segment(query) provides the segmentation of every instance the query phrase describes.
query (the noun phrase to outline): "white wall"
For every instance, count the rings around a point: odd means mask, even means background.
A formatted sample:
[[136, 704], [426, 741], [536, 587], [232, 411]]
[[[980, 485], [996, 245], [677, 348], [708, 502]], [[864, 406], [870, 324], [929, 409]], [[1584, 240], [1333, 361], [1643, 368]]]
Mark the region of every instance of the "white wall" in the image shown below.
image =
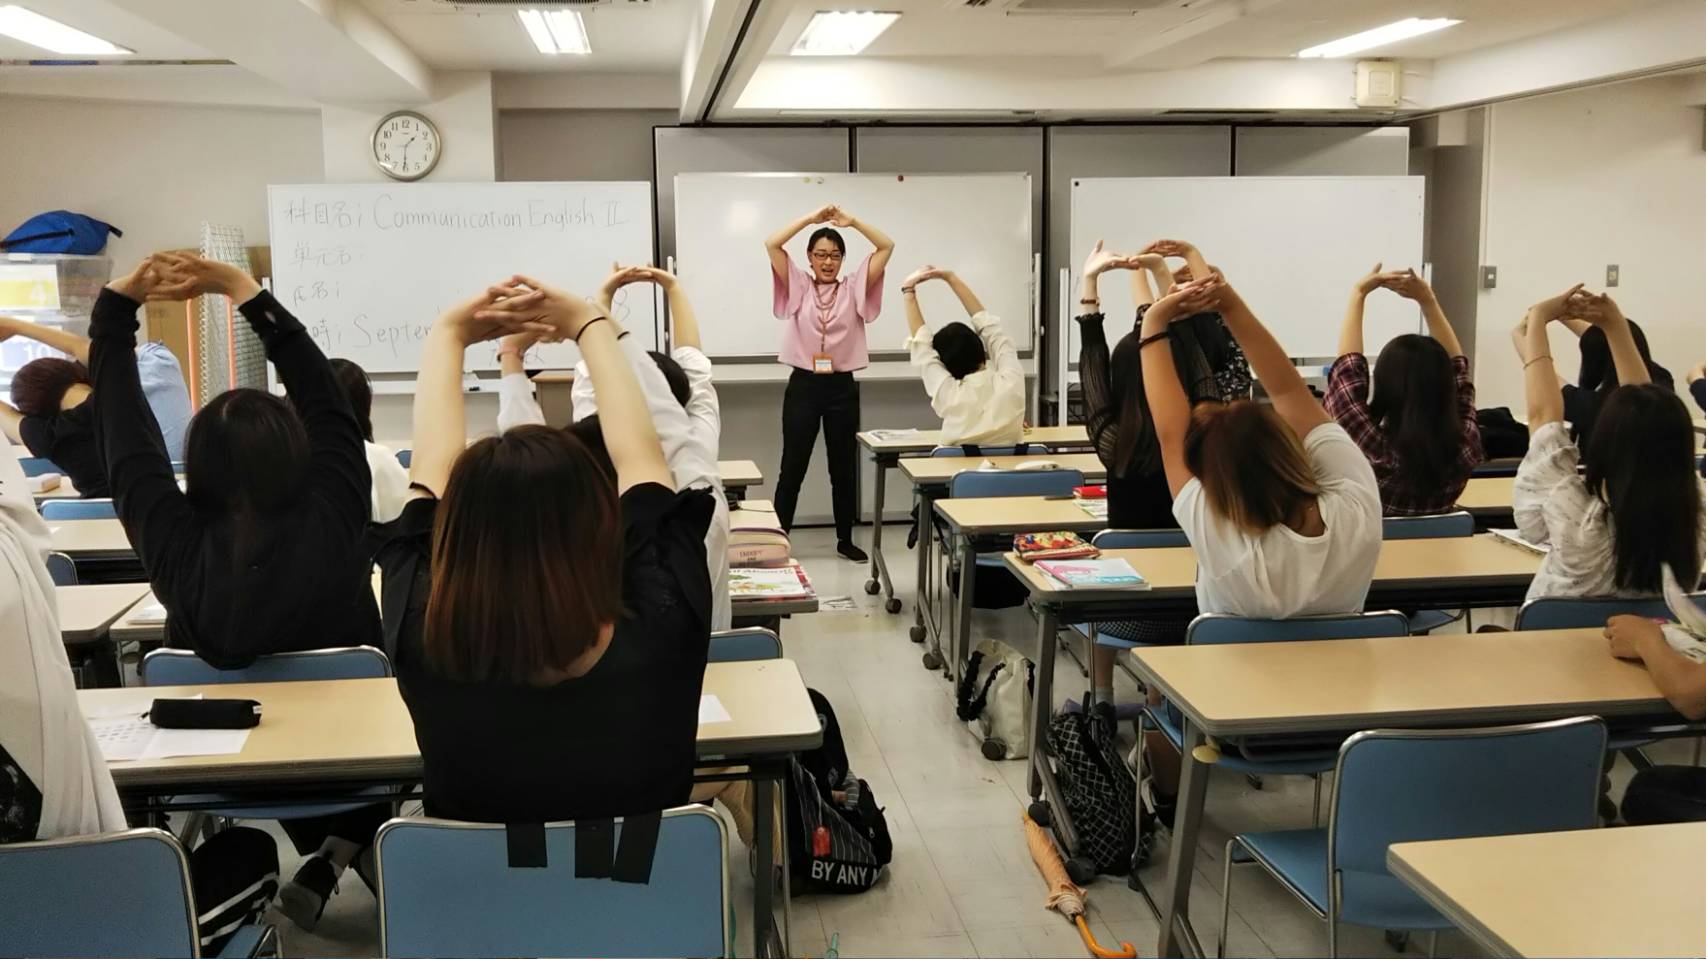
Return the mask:
[[[1498, 289], [1481, 293], [1478, 314], [1481, 325], [1476, 367], [1480, 406], [1522, 406], [1522, 383], [1507, 334], [1529, 304], [1579, 281], [1600, 289], [1608, 263], [1621, 265], [1621, 286], [1610, 291], [1625, 313], [1644, 328], [1657, 360], [1678, 375], [1706, 357], [1706, 150], [1702, 144], [1702, 110], [1687, 105], [1687, 78], [1658, 78], [1491, 106], [1483, 262], [1499, 268]], [[1578, 353], [1566, 332], [1554, 331], [1553, 348], [1562, 375], [1574, 378]]]
[[407, 108], [425, 115], [439, 130], [443, 146], [442, 158], [427, 179], [437, 181], [491, 181], [497, 179], [497, 141], [492, 79], [489, 73], [438, 73], [434, 87], [440, 96], [425, 105], [407, 104], [355, 108], [327, 105], [322, 108], [324, 157], [322, 174], [326, 182], [382, 181], [386, 178], [372, 160], [371, 138], [378, 121], [395, 109]]
[[240, 225], [252, 246], [267, 242], [266, 184], [318, 180], [321, 176], [321, 127], [318, 112], [256, 108], [145, 104], [55, 99], [0, 98], [0, 128], [5, 160], [0, 162], [0, 235], [36, 212], [67, 208], [106, 220], [126, 232], [107, 245], [116, 269], [158, 250], [196, 246], [202, 220]]

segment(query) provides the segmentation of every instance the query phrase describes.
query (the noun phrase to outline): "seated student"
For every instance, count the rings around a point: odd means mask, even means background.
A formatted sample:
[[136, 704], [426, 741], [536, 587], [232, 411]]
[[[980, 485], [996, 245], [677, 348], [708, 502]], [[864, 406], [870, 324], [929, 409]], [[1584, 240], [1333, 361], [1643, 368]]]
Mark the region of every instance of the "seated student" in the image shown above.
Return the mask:
[[[988, 312], [970, 288], [954, 272], [927, 266], [906, 277], [901, 287], [911, 334], [905, 343], [914, 366], [919, 369], [934, 411], [942, 418], [940, 445], [1011, 446], [1022, 441], [1026, 406], [1025, 376], [1016, 351], [999, 318]], [[916, 294], [918, 284], [934, 279], [945, 280], [969, 315], [971, 323], [950, 322], [932, 335], [924, 320]]]
[[[360, 548], [370, 506], [370, 480], [357, 420], [331, 367], [301, 323], [239, 267], [189, 255], [162, 254], [145, 261], [130, 275], [109, 283], [94, 305], [91, 327], [94, 426], [120, 521], [167, 613], [168, 642], [224, 670], [245, 667], [263, 654], [322, 648], [379, 644], [380, 632], [369, 563]], [[255, 330], [291, 401], [254, 389], [232, 389], [214, 398], [191, 421], [186, 447], [187, 492], [178, 488], [157, 427], [142, 398], [134, 347], [137, 309], [146, 298], [181, 299], [211, 293], [228, 296]], [[280, 895], [281, 908], [299, 925], [311, 930], [345, 867], [370, 848], [376, 830], [389, 816], [389, 806], [378, 804], [333, 817], [282, 821], [299, 853], [309, 857]]]
[[[1694, 472], [1692, 423], [1685, 407], [1669, 388], [1652, 384], [1626, 319], [1609, 296], [1585, 294], [1578, 286], [1534, 305], [1514, 333], [1524, 365], [1531, 444], [1514, 480], [1513, 509], [1516, 525], [1525, 539], [1550, 546], [1526, 597], [1655, 596], [1661, 591], [1661, 568], [1667, 563], [1685, 583], [1697, 578], [1706, 541], [1706, 513], [1700, 508], [1701, 480]], [[1592, 323], [1608, 345], [1620, 384], [1603, 397], [1585, 449], [1572, 441], [1563, 424], [1564, 407], [1547, 339], [1547, 325], [1568, 316]]]
[[[51, 460], [61, 469], [82, 497], [107, 497], [110, 493], [91, 424], [91, 379], [87, 368], [90, 340], [71, 332], [0, 315], [0, 341], [16, 336], [32, 339], [73, 358], [44, 357], [28, 362], [12, 377], [13, 406], [0, 402], [0, 428], [11, 440], [23, 444], [33, 455]], [[184, 436], [191, 413], [187, 387], [175, 357], [162, 344], [150, 342], [137, 348], [139, 371], [145, 397], [164, 438], [170, 459], [181, 460]]]
[[[729, 510], [717, 465], [721, 428], [720, 407], [709, 360], [702, 351], [699, 326], [691, 302], [673, 274], [650, 266], [622, 268], [618, 263], [599, 291], [598, 301], [609, 312], [615, 295], [624, 286], [644, 282], [659, 285], [668, 297], [674, 346], [668, 355], [653, 350], [649, 353], [667, 386], [668, 396], [647, 394], [648, 403], [660, 403], [671, 397], [687, 412], [687, 431], [678, 435], [667, 428], [675, 420], [657, 424], [661, 442], [678, 488], [709, 487], [717, 504], [705, 543], [713, 593], [712, 630], [726, 630], [733, 624], [728, 587]], [[500, 385], [499, 428], [545, 423], [530, 382], [521, 371], [521, 358], [536, 338], [524, 332], [506, 337], [498, 351], [505, 373]], [[578, 363], [572, 391], [573, 417], [577, 425], [597, 416], [596, 390], [585, 360]], [[658, 385], [656, 378], [640, 377], [643, 390]], [[598, 435], [596, 428], [582, 438]]]
[[[49, 548], [49, 530], [36, 511], [13, 451], [0, 448], [0, 624], [0, 751], [0, 844], [117, 832], [129, 827], [112, 779], [94, 737], [82, 715], [61, 634], [55, 592], [42, 558]], [[259, 830], [239, 827], [222, 831], [189, 853], [193, 895], [203, 954], [214, 955], [233, 928], [260, 918], [277, 887], [277, 854], [271, 838]]]
[[[1557, 320], [1579, 338], [1580, 361], [1577, 384], [1560, 384], [1563, 404], [1563, 418], [1569, 425], [1570, 438], [1579, 446], [1586, 449], [1600, 411], [1612, 391], [1620, 385], [1619, 373], [1604, 331], [1580, 316], [1566, 315]], [[1674, 389], [1673, 375], [1653, 360], [1647, 339], [1637, 323], [1625, 320], [1649, 381], [1668, 390]]]
[[[1474, 468], [1484, 459], [1468, 361], [1430, 286], [1411, 270], [1383, 272], [1378, 264], [1353, 290], [1340, 336], [1339, 357], [1329, 371], [1325, 407], [1360, 446], [1375, 470], [1386, 516], [1435, 514], [1453, 510]], [[1368, 295], [1383, 287], [1419, 304], [1431, 335], [1403, 334], [1385, 344], [1372, 375], [1363, 348], [1364, 305]]]
[[[1609, 619], [1604, 630], [1612, 656], [1643, 663], [1668, 702], [1689, 721], [1706, 720], [1706, 616], [1686, 594], [1668, 565], [1663, 572], [1664, 595], [1677, 623], [1662, 624], [1644, 616], [1620, 615]], [[1632, 825], [1706, 821], [1706, 768], [1674, 766], [1657, 766], [1637, 771], [1626, 789], [1621, 806], [1623, 820]]]
[[[1120, 256], [1103, 250], [1100, 241], [1085, 263], [1080, 305], [1088, 311], [1076, 318], [1080, 328], [1080, 382], [1085, 404], [1087, 434], [1107, 472], [1109, 527], [1119, 529], [1178, 529], [1145, 391], [1138, 325], [1155, 299], [1150, 277], [1165, 291], [1173, 283], [1162, 251], [1188, 260], [1182, 271], [1200, 270], [1205, 277], [1213, 272], [1194, 245], [1164, 240], [1137, 256]], [[1170, 348], [1175, 367], [1193, 402], [1225, 402], [1250, 395], [1249, 363], [1217, 313], [1208, 311], [1180, 319], [1171, 326]], [[1118, 269], [1129, 269], [1137, 319], [1110, 354], [1100, 306], [1099, 275]], [[1147, 644], [1181, 644], [1191, 617], [1182, 615], [1098, 624], [1104, 633]], [[1111, 701], [1116, 649], [1099, 645], [1094, 651], [1093, 688], [1098, 701]]]
[[[658, 437], [687, 433], [687, 411], [666, 395], [662, 374], [601, 307], [521, 276], [445, 313], [425, 339], [416, 396], [411, 499], [399, 520], [377, 533], [388, 539], [376, 554], [385, 577], [386, 628], [423, 759], [428, 814], [476, 822], [544, 822], [653, 812], [692, 799], [700, 691], [709, 649], [711, 594], [704, 543], [715, 505], [709, 490], [678, 491]], [[521, 331], [577, 342], [597, 394], [602, 433], [616, 483], [574, 430], [523, 425], [463, 448], [465, 417], [460, 383], [468, 345]], [[734, 801], [738, 828], [747, 803]]]
[[[1706, 361], [1688, 372], [1686, 377], [1692, 397], [1697, 405], [1702, 411], [1706, 413]], [[1706, 462], [1702, 462], [1701, 467], [1702, 476], [1706, 476]]]
[[347, 359], [334, 358], [329, 361], [333, 371], [345, 391], [363, 437], [365, 455], [372, 480], [371, 489], [370, 518], [373, 523], [388, 522], [398, 516], [408, 495], [408, 473], [397, 459], [394, 451], [374, 441], [371, 417], [372, 389], [369, 377], [361, 366]]
[[[1283, 349], [1224, 278], [1211, 276], [1174, 289], [1145, 311], [1140, 342], [1145, 388], [1176, 517], [1195, 553], [1198, 566], [1196, 594], [1199, 611], [1255, 618], [1280, 618], [1361, 611], [1366, 599], [1383, 538], [1378, 484], [1367, 458], [1315, 398]], [[1175, 319], [1211, 308], [1218, 310], [1271, 398], [1271, 405], [1243, 399], [1227, 403], [1191, 403], [1168, 351], [1154, 348], [1171, 337]], [[1169, 747], [1152, 753], [1158, 791], [1176, 792], [1177, 756]]]

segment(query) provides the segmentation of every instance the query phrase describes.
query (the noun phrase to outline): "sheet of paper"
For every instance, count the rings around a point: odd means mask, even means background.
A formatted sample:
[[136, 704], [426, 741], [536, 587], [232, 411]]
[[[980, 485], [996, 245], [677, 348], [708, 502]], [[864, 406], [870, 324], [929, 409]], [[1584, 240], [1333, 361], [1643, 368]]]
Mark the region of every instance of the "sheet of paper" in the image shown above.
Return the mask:
[[732, 718], [716, 694], [702, 694], [700, 703], [698, 720], [701, 725], [728, 722], [732, 721]]
[[104, 758], [107, 762], [129, 761], [142, 758], [154, 737], [156, 730], [153, 724], [131, 712], [128, 717], [120, 716], [91, 719], [89, 723]]
[[137, 607], [128, 618], [128, 622], [144, 624], [165, 622], [167, 618], [167, 611], [162, 604], [156, 602]]
[[212, 730], [156, 729], [154, 735], [141, 755], [142, 759], [159, 759], [194, 756], [234, 755], [241, 752], [251, 731], [247, 729], [231, 730], [220, 729]]

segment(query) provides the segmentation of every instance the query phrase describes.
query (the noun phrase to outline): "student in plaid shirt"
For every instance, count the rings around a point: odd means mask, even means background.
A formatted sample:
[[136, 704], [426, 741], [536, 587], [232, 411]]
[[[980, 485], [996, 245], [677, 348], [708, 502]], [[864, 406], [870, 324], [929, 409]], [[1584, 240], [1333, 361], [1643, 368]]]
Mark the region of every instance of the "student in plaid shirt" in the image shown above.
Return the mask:
[[[1430, 286], [1411, 270], [1383, 272], [1379, 263], [1353, 289], [1341, 333], [1339, 356], [1329, 373], [1325, 407], [1354, 440], [1374, 466], [1385, 515], [1423, 515], [1452, 511], [1475, 466], [1484, 459], [1467, 359]], [[1419, 304], [1431, 335], [1407, 334], [1394, 338], [1381, 351], [1378, 366], [1380, 381], [1370, 399], [1371, 370], [1363, 349], [1364, 304], [1368, 295], [1383, 287]]]

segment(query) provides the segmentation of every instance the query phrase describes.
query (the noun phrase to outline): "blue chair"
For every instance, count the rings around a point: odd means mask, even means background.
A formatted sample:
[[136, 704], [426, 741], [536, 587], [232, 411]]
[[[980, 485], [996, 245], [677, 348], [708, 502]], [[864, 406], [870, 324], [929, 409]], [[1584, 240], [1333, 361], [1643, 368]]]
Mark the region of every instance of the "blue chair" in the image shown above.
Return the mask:
[[710, 637], [709, 662], [757, 661], [783, 658], [783, 649], [779, 637], [769, 629], [751, 627], [713, 632]]
[[104, 498], [96, 499], [50, 499], [41, 504], [41, 514], [44, 519], [51, 521], [105, 519], [116, 519], [116, 511], [112, 500]]
[[[1189, 547], [1189, 542], [1182, 530], [1176, 529], [1123, 530], [1105, 529], [1092, 536], [1091, 544], [1103, 550]], [[1094, 622], [1071, 626], [1072, 630], [1080, 637], [1093, 638], [1095, 645], [1127, 650], [1140, 647], [1144, 644], [1102, 632]], [[1121, 660], [1121, 666], [1129, 670]]]
[[55, 586], [68, 586], [77, 585], [79, 580], [74, 561], [67, 554], [60, 552], [49, 552], [45, 558], [45, 565]]
[[[1475, 519], [1466, 510], [1447, 513], [1417, 516], [1387, 517], [1383, 519], [1383, 539], [1396, 540], [1467, 537], [1475, 533]], [[1424, 633], [1467, 617], [1470, 611], [1464, 609], [1454, 613], [1438, 610], [1420, 610], [1411, 616], [1411, 633]]]
[[543, 868], [511, 868], [505, 826], [432, 819], [392, 819], [379, 832], [377, 842], [381, 955], [732, 956], [726, 832], [720, 816], [703, 806], [664, 810], [648, 884], [576, 877], [575, 823], [556, 823], [545, 826], [547, 863]]
[[[201, 956], [188, 860], [179, 842], [163, 829], [141, 828], [112, 833], [0, 845], [0, 939], [7, 954], [79, 957], [134, 956]], [[253, 956], [277, 942], [272, 926], [263, 924], [240, 927], [218, 954], [222, 957]]]
[[[1186, 636], [1186, 645], [1205, 645], [1409, 636], [1409, 620], [1397, 610], [1303, 617], [1281, 620], [1252, 619], [1221, 614], [1201, 614], [1190, 624]], [[1314, 822], [1319, 823], [1321, 791], [1320, 775], [1332, 771], [1337, 757], [1337, 747], [1320, 742], [1249, 744], [1223, 751], [1216, 765], [1228, 771], [1255, 778], [1270, 775], [1302, 775], [1315, 777]], [[1178, 750], [1183, 750], [1183, 717], [1174, 706], [1164, 702], [1161, 706], [1146, 706], [1139, 723], [1138, 740], [1141, 751], [1145, 725], [1154, 727]]]
[[404, 449], [396, 451], [395, 456], [400, 465], [407, 469], [411, 468], [412, 462], [412, 449]]
[[1045, 444], [1025, 442], [1016, 445], [998, 446], [981, 446], [977, 444], [967, 444], [959, 446], [943, 446], [934, 448], [930, 453], [930, 457], [997, 456], [1032, 455], [1044, 456], [1051, 452], [1050, 448]]
[[1329, 825], [1324, 829], [1248, 833], [1235, 836], [1227, 844], [1223, 881], [1222, 924], [1216, 956], [1225, 956], [1225, 919], [1230, 909], [1231, 867], [1234, 861], [1261, 865], [1328, 925], [1328, 956], [1338, 956], [1338, 923], [1402, 931], [1439, 931], [1453, 926], [1386, 869], [1387, 848], [1394, 843], [1595, 828], [1606, 730], [1599, 718], [1584, 717], [1543, 723], [1480, 729], [1360, 732], [1345, 742], [1338, 754]]
[[19, 457], [18, 461], [25, 477], [33, 477], [49, 473], [62, 473], [59, 467], [50, 460], [44, 457]]
[[[362, 646], [281, 653], [259, 657], [249, 667], [221, 671], [189, 650], [161, 648], [148, 653], [141, 662], [140, 675], [143, 686], [169, 686], [380, 678], [393, 676], [390, 661], [380, 649]], [[213, 815], [234, 819], [281, 820], [328, 816], [391, 800], [393, 789], [381, 786], [353, 791], [351, 797], [365, 797], [365, 801], [285, 805], [264, 808], [244, 804], [236, 797], [226, 794], [195, 794], [176, 797], [184, 803], [231, 803], [230, 807], [207, 810]]]

